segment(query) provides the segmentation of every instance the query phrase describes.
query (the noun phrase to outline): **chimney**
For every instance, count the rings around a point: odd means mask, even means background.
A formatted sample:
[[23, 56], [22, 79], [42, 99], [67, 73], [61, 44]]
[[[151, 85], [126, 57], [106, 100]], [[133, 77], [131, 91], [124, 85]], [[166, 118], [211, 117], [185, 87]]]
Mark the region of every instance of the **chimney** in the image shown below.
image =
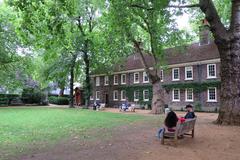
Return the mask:
[[204, 18], [201, 22], [201, 26], [199, 28], [199, 45], [205, 45], [209, 44], [210, 40], [210, 26], [207, 20], [205, 19]]

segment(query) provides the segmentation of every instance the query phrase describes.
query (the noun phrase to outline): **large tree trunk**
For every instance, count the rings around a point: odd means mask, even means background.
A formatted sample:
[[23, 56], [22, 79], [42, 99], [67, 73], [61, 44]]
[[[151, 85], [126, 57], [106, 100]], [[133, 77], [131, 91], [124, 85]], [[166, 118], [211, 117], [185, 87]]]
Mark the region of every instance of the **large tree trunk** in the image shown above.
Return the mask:
[[74, 88], [74, 70], [76, 62], [77, 54], [78, 53], [72, 54], [73, 57], [72, 58], [70, 69], [70, 95], [69, 106], [70, 108], [74, 108], [74, 97], [73, 93], [74, 89], [73, 86]]
[[240, 0], [232, 0], [232, 12], [230, 28], [228, 31], [221, 22], [220, 18], [214, 5], [212, 0], [199, 0], [200, 8], [205, 15], [207, 20], [209, 21], [211, 30], [215, 39], [215, 42], [218, 48], [220, 54], [221, 64], [221, 83], [220, 104], [220, 108], [219, 115], [217, 121], [218, 124], [236, 125], [240, 125], [240, 8]]
[[155, 114], [159, 114], [164, 113], [164, 91], [161, 85], [160, 81], [156, 81], [155, 83], [152, 83], [152, 88], [153, 86], [152, 90], [153, 94], [152, 101], [152, 109], [151, 113]]
[[71, 66], [70, 71], [70, 95], [69, 106], [70, 108], [74, 108], [74, 97], [73, 93], [74, 89], [73, 86], [74, 88], [73, 82], [74, 84], [74, 68], [75, 67]]
[[225, 48], [223, 48], [223, 45], [219, 46], [219, 51], [221, 55], [221, 82], [220, 107], [219, 116], [217, 120], [218, 125], [219, 124], [236, 125], [240, 125], [240, 35], [237, 39], [236, 37], [232, 42], [225, 43]]
[[89, 102], [91, 91], [90, 76], [90, 71], [89, 73], [90, 67], [89, 57], [87, 53], [84, 53], [85, 70], [85, 77], [86, 75], [85, 80], [84, 94], [85, 102], [85, 107], [88, 108], [90, 104]]

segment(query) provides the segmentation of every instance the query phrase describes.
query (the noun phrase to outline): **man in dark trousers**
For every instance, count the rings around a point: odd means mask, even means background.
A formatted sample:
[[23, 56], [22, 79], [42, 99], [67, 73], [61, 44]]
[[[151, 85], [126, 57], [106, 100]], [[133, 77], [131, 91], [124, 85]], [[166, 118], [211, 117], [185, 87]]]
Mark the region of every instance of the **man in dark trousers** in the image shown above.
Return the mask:
[[187, 105], [186, 106], [187, 113], [184, 118], [187, 119], [192, 119], [196, 117], [196, 116], [193, 110], [193, 106], [189, 104]]

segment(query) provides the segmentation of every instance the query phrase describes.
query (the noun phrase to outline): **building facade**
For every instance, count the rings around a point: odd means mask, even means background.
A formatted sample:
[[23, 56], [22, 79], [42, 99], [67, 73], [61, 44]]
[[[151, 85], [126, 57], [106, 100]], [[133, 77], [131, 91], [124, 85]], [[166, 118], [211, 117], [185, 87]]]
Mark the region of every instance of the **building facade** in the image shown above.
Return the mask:
[[[209, 36], [204, 29], [204, 36], [201, 38], [199, 43], [195, 43], [186, 48], [183, 52], [173, 49], [166, 49], [165, 58], [165, 65], [164, 69], [159, 69], [159, 75], [161, 79], [161, 83], [165, 91], [164, 96], [166, 105], [176, 110], [181, 110], [188, 104], [192, 104], [196, 110], [215, 111], [219, 108], [220, 92], [220, 59], [218, 50], [214, 42], [210, 42], [206, 36]], [[114, 71], [111, 75], [104, 74], [98, 74], [92, 75], [92, 93], [91, 100], [92, 104], [96, 100], [106, 104], [111, 107], [117, 107], [125, 101], [127, 100], [140, 106], [151, 106], [152, 92], [152, 86], [141, 62], [139, 53], [131, 55], [121, 64], [116, 65]], [[145, 59], [150, 69], [153, 67], [153, 59], [150, 55], [146, 54]]]

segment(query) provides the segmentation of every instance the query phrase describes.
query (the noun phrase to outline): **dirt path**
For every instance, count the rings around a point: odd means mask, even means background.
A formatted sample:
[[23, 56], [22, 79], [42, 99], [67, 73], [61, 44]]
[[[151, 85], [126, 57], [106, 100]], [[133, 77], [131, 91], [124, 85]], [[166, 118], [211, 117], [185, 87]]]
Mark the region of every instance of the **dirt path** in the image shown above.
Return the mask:
[[[196, 126], [196, 135], [194, 139], [189, 138], [185, 138], [179, 141], [178, 147], [174, 147], [169, 143], [162, 146], [155, 136], [158, 124], [157, 123], [157, 118], [152, 118], [155, 120], [151, 123], [147, 122], [123, 126], [110, 131], [106, 130], [100, 130], [89, 135], [89, 137], [93, 137], [95, 138], [83, 139], [79, 139], [77, 136], [58, 144], [51, 149], [43, 151], [38, 151], [30, 155], [26, 155], [17, 159], [24, 160], [240, 160], [240, 127], [222, 127], [212, 124], [212, 121], [216, 119], [217, 115], [215, 114], [197, 113], [198, 119]], [[107, 134], [107, 137], [102, 135]]]

